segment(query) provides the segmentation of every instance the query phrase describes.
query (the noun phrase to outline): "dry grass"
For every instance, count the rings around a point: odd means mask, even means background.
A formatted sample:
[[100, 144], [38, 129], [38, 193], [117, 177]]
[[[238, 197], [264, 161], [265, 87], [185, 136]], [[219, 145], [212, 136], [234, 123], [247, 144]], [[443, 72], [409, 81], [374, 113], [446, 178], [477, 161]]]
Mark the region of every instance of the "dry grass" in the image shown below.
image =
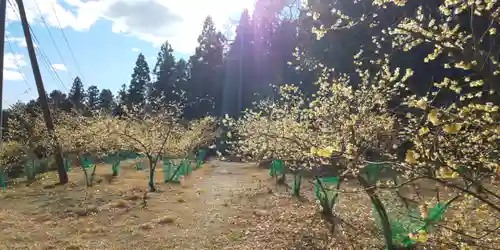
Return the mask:
[[194, 171], [187, 179], [185, 187], [173, 184], [163, 184], [161, 169], [157, 169], [156, 181], [160, 192], [147, 194], [147, 207], [144, 203], [144, 194], [147, 189], [147, 171], [135, 171], [133, 161], [122, 164], [120, 176], [110, 181], [98, 181], [108, 177], [111, 170], [109, 166], [103, 165], [97, 168], [97, 184], [90, 188], [85, 188], [82, 171], [75, 168], [70, 174], [71, 183], [65, 186], [55, 186], [56, 178], [55, 173], [45, 174], [43, 179], [27, 187], [22, 184], [15, 185], [1, 194], [2, 209], [0, 213], [0, 249], [186, 249], [199, 249], [205, 246], [212, 247], [212, 240], [218, 237], [231, 226], [226, 218], [237, 211], [226, 204], [235, 189], [253, 188], [255, 172], [259, 170], [250, 166], [236, 166], [241, 178], [235, 179], [223, 170], [207, 166]]
[[[371, 202], [363, 193], [342, 195], [335, 209], [340, 218], [334, 219], [335, 230], [332, 234], [332, 221], [328, 222], [319, 216], [318, 207], [314, 200], [313, 187], [307, 180], [303, 180], [302, 199], [290, 197], [290, 190], [282, 186], [277, 187], [266, 171], [249, 164], [217, 162], [194, 171], [186, 180], [184, 187], [173, 184], [162, 184], [162, 174], [160, 169], [155, 180], [160, 191], [146, 194], [148, 174], [146, 170], [136, 171], [133, 163], [124, 163], [119, 177], [110, 182], [102, 181], [91, 188], [85, 189], [82, 172], [76, 168], [70, 174], [71, 183], [65, 186], [54, 186], [56, 174], [46, 174], [42, 180], [28, 187], [17, 185], [1, 193], [0, 228], [0, 249], [376, 249], [383, 248], [382, 238], [374, 228], [371, 212]], [[97, 170], [97, 180], [106, 178], [111, 170], [109, 166], [99, 166]], [[342, 189], [346, 192], [352, 192], [355, 185], [347, 184]], [[429, 189], [420, 192], [434, 192], [428, 184], [421, 184]]]

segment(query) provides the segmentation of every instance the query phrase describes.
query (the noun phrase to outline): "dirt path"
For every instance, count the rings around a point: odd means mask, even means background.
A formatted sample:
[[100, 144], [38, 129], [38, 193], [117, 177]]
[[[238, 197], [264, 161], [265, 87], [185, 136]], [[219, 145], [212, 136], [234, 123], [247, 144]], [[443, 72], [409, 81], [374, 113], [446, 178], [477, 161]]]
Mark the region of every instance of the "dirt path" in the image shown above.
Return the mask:
[[[230, 222], [230, 217], [238, 215], [241, 207], [249, 204], [235, 203], [233, 198], [259, 187], [259, 183], [266, 178], [266, 172], [258, 169], [252, 164], [243, 164], [215, 161], [210, 162], [215, 167], [208, 167], [193, 173], [188, 182], [188, 190], [196, 192], [197, 198], [188, 204], [194, 210], [190, 218], [184, 217], [186, 223], [179, 225], [183, 230], [184, 240], [170, 246], [179, 249], [222, 249], [227, 242], [233, 237], [237, 237], [239, 233]], [[194, 194], [191, 193], [186, 195], [188, 198]]]

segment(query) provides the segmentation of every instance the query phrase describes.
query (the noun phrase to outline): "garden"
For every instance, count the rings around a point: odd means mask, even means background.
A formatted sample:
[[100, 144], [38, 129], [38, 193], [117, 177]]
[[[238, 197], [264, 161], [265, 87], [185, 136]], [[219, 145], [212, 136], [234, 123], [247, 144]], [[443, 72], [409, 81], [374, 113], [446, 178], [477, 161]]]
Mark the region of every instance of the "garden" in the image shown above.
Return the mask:
[[[495, 57], [478, 45], [487, 37], [496, 35], [492, 27], [499, 21], [494, 18], [482, 38], [477, 41], [450, 18], [439, 24], [420, 7], [417, 13], [374, 35], [371, 48], [389, 47], [404, 53], [424, 43], [434, 50], [425, 57], [425, 64], [444, 57], [442, 70], [453, 69], [467, 72], [459, 80], [443, 77], [424, 93], [408, 91], [415, 75], [413, 68], [400, 66], [398, 59], [377, 50], [362, 49], [353, 59], [357, 67], [354, 74], [339, 73], [318, 62], [314, 65], [323, 69], [323, 74], [316, 80], [314, 93], [305, 93], [298, 86], [283, 84], [275, 88], [278, 98], [262, 100], [239, 116], [207, 117], [189, 120], [184, 118], [182, 105], [173, 101], [156, 111], [141, 107], [123, 107], [121, 115], [94, 114], [85, 116], [65, 113], [55, 113], [56, 133], [47, 132], [40, 114], [18, 112], [9, 122], [11, 140], [5, 141], [1, 157], [3, 174], [0, 183], [4, 189], [1, 201], [0, 228], [7, 231], [0, 245], [8, 249], [42, 247], [77, 249], [151, 248], [158, 249], [500, 249], [500, 117], [496, 77], [500, 71]], [[439, 10], [445, 15], [472, 7], [480, 15], [499, 16], [494, 1], [444, 1]], [[321, 26], [314, 29], [319, 41], [328, 33], [353, 27], [368, 17], [354, 18], [335, 10], [332, 14], [340, 20], [332, 27]], [[58, 185], [51, 157], [56, 147], [62, 148], [65, 170], [71, 179], [68, 184]], [[404, 6], [406, 1], [372, 1], [381, 8], [389, 4]], [[453, 102], [442, 102], [439, 98], [443, 93], [457, 95]], [[318, 10], [310, 9], [310, 14], [321, 20]], [[235, 157], [243, 161], [237, 163], [226, 159]]]

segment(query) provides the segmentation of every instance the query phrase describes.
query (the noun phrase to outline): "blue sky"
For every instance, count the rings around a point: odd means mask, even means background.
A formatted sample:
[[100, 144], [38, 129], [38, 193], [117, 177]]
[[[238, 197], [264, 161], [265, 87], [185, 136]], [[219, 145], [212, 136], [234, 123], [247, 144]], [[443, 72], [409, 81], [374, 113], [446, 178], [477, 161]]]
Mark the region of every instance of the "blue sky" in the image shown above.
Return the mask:
[[[74, 77], [81, 76], [85, 86], [95, 85], [101, 88], [110, 88], [115, 94], [122, 84], [128, 84], [137, 55], [141, 52], [145, 55], [152, 69], [156, 61], [156, 55], [162, 42], [169, 40], [173, 47], [177, 58], [189, 58], [197, 44], [196, 40], [201, 31], [203, 20], [207, 15], [211, 15], [220, 30], [230, 35], [234, 25], [232, 20], [236, 20], [244, 8], [252, 9], [254, 0], [85, 0], [35, 0], [24, 0], [28, 19], [36, 38], [39, 51], [37, 55], [47, 93], [56, 88], [66, 93], [70, 88]], [[9, 0], [7, 6], [7, 31], [5, 48], [4, 75], [4, 107], [12, 104], [19, 100], [25, 101], [38, 97], [16, 6], [14, 0]], [[63, 31], [69, 43], [69, 48], [64, 39]], [[73, 58], [70, 48], [73, 52], [76, 62]], [[49, 29], [54, 41], [49, 34]]]

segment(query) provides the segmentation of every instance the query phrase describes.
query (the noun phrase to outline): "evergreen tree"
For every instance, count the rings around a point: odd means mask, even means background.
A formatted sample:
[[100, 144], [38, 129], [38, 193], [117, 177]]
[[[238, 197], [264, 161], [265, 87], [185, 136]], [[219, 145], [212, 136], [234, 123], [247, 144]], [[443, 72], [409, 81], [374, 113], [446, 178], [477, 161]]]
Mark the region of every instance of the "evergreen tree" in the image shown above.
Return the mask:
[[110, 112], [113, 108], [115, 105], [114, 97], [112, 92], [108, 89], [102, 89], [99, 95], [98, 101], [98, 106], [100, 110], [106, 112]]
[[[246, 103], [247, 105], [253, 101], [257, 101], [264, 98], [274, 98], [275, 93], [270, 85], [278, 85], [283, 83], [292, 84], [298, 79], [292, 75], [287, 78], [284, 73], [290, 73], [290, 66], [287, 64], [291, 55], [296, 45], [296, 34], [297, 30], [296, 23], [296, 19], [289, 15], [294, 11], [284, 10], [287, 5], [285, 1], [262, 0], [257, 0], [255, 6], [252, 16], [252, 24], [254, 32], [254, 49], [255, 66], [254, 73], [255, 77], [253, 86], [253, 91], [243, 91], [246, 93], [255, 93], [259, 95], [249, 96]], [[288, 12], [285, 16], [283, 12]]]
[[69, 102], [72, 104], [73, 108], [77, 109], [78, 110], [82, 110], [85, 96], [85, 92], [83, 84], [80, 78], [76, 77], [74, 80], [70, 91], [68, 97]]
[[98, 110], [99, 104], [99, 94], [100, 94], [99, 90], [97, 86], [91, 85], [93, 86], [88, 87], [86, 97], [86, 103], [87, 107], [90, 111], [94, 111]]
[[132, 79], [128, 88], [127, 95], [127, 100], [126, 104], [131, 107], [132, 106], [138, 106], [145, 107], [146, 101], [146, 86], [151, 82], [150, 75], [150, 71], [144, 55], [140, 53], [136, 61], [134, 69], [132, 76], [131, 74]]
[[128, 97], [127, 90], [127, 86], [124, 84], [122, 84], [121, 88], [118, 92], [117, 99], [117, 103], [120, 105], [126, 105], [127, 103]]
[[57, 110], [70, 111], [72, 106], [70, 102], [68, 101], [67, 96], [67, 95], [59, 90], [53, 90], [49, 95], [49, 103], [52, 107], [55, 112]]
[[123, 106], [127, 106], [128, 104], [128, 99], [127, 86], [124, 84], [123, 83], [119, 91], [118, 92], [115, 103], [117, 104], [113, 110], [113, 113], [116, 115], [121, 116], [123, 113]]
[[187, 117], [198, 117], [206, 115], [219, 115], [222, 97], [222, 86], [223, 58], [224, 47], [226, 40], [222, 34], [216, 30], [215, 25], [211, 17], [209, 15], [205, 20], [201, 34], [198, 38], [198, 46], [195, 51], [195, 53], [190, 59], [190, 67], [191, 78], [188, 86], [188, 90], [190, 94], [189, 107], [186, 113]]
[[[271, 42], [271, 51], [273, 51], [273, 58], [274, 66], [272, 74], [269, 76], [272, 83], [280, 85], [283, 84], [293, 84], [300, 85], [303, 80], [302, 76], [302, 72], [298, 71], [292, 63], [296, 60], [294, 53], [295, 49], [298, 45], [298, 37], [297, 33], [298, 25], [296, 20], [291, 20], [285, 19], [280, 21], [276, 28], [275, 33]], [[308, 76], [304, 73], [304, 77]], [[273, 96], [277, 94], [274, 92]]]
[[38, 98], [34, 100], [30, 100], [26, 105], [26, 109], [31, 115], [35, 116], [39, 114], [41, 110], [41, 105], [39, 99], [40, 98]]
[[180, 92], [184, 92], [188, 89], [187, 88], [186, 84], [189, 78], [189, 73], [188, 64], [183, 58], [179, 59], [175, 65], [175, 91], [179, 93]]
[[162, 46], [157, 56], [157, 62], [153, 70], [153, 75], [155, 76], [155, 80], [152, 86], [149, 98], [152, 100], [158, 100], [162, 102], [174, 101], [178, 101], [174, 93], [176, 89], [176, 63], [175, 58], [173, 55], [173, 50], [170, 44], [166, 41]]
[[232, 115], [236, 115], [245, 108], [250, 106], [253, 99], [253, 95], [255, 83], [254, 64], [254, 41], [252, 24], [248, 10], [244, 10], [240, 18], [239, 23], [236, 29], [236, 37], [229, 50], [226, 62], [226, 71], [224, 83], [224, 93], [222, 98], [223, 102], [222, 107], [222, 113]]

